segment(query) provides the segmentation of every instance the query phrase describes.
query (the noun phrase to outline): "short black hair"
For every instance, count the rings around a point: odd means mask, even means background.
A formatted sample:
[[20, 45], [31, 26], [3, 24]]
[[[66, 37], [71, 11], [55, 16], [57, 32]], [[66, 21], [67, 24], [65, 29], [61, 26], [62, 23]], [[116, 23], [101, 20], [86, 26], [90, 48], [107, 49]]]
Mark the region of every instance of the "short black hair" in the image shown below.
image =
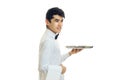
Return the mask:
[[52, 7], [54, 8], [50, 8], [47, 12], [46, 14], [46, 18], [50, 23], [51, 21], [51, 20], [53, 17], [53, 15], [58, 15], [65, 18], [65, 15], [63, 10], [57, 7]]

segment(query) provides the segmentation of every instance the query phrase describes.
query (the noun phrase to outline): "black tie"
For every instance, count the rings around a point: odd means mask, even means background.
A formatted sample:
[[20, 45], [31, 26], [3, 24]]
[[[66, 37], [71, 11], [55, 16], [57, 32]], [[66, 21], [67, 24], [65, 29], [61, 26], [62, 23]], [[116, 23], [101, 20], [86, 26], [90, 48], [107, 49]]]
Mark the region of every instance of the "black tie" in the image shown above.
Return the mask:
[[58, 38], [59, 34], [58, 33], [55, 37], [55, 40]]

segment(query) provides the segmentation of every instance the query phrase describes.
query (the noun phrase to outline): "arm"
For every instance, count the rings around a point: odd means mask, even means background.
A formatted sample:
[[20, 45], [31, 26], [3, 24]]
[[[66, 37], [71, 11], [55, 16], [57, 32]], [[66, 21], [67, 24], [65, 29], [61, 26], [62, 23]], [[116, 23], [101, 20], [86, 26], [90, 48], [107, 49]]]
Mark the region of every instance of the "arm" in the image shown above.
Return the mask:
[[61, 73], [63, 74], [65, 71], [65, 67], [62, 65], [51, 65], [50, 62], [51, 61], [54, 59], [50, 57], [54, 54], [51, 53], [53, 53], [53, 49], [50, 43], [46, 41], [45, 43], [44, 41], [44, 43], [40, 45], [40, 51], [39, 49], [40, 53], [39, 60], [40, 71], [45, 72], [45, 73], [50, 72], [48, 71], [53, 69], [54, 71], [57, 70], [58, 74], [62, 74]]
[[64, 61], [70, 56], [74, 54], [76, 54], [82, 50], [83, 49], [72, 49], [71, 51], [66, 54], [62, 55], [62, 63]]
[[63, 54], [62, 57], [62, 62], [66, 60], [70, 55], [69, 53], [65, 53], [67, 54]]
[[53, 58], [54, 48], [52, 45], [52, 42], [50, 41], [44, 41], [41, 45], [40, 43], [39, 54], [40, 54], [39, 57], [39, 65], [41, 70], [45, 72], [47, 72], [49, 67], [50, 66], [54, 66], [59, 67], [61, 66], [55, 65], [51, 65], [51, 62], [53, 62]]

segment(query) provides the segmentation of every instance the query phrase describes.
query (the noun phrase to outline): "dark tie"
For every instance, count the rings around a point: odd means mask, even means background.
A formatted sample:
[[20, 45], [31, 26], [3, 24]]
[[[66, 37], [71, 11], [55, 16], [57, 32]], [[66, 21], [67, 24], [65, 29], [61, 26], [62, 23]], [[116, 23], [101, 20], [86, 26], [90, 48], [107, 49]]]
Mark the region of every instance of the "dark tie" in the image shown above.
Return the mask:
[[58, 38], [59, 34], [58, 33], [55, 37], [55, 40]]

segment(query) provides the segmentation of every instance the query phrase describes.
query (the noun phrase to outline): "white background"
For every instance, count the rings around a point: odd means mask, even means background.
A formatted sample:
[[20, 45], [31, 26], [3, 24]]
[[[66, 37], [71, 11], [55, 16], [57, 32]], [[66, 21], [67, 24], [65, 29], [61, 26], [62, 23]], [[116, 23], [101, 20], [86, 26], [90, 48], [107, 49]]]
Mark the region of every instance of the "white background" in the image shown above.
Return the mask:
[[45, 15], [47, 10], [52, 7], [56, 6], [62, 8], [65, 12], [66, 17], [64, 21], [64, 25], [61, 33], [59, 37], [60, 44], [61, 48], [61, 50], [63, 53], [70, 50], [65, 48], [66, 45], [92, 45], [95, 47], [92, 49], [86, 49], [81, 52], [78, 54], [72, 56], [66, 60], [63, 64], [67, 67], [67, 71], [65, 74], [65, 80], [116, 80], [120, 80], [120, 46], [120, 40], [119, 36], [120, 32], [119, 26], [120, 28], [120, 4], [119, 0], [81, 0], [83, 1], [77, 0], [3, 0], [1, 1], [0, 2], [0, 80], [37, 80], [39, 79], [38, 72], [38, 51], [40, 39], [45, 29]]

